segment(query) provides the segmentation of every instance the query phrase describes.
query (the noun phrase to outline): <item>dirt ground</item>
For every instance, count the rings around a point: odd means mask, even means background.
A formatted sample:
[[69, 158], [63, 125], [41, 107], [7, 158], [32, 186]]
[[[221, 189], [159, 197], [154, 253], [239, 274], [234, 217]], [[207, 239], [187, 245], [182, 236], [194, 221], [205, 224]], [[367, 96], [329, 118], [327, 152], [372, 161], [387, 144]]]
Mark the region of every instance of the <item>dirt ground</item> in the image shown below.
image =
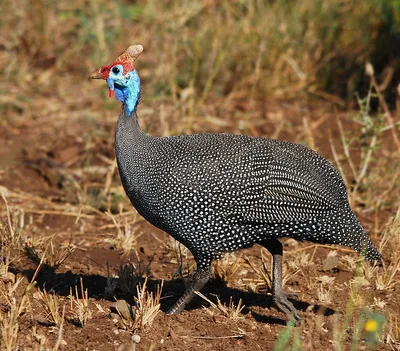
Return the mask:
[[[0, 350], [188, 350], [335, 350], [400, 350], [400, 161], [399, 30], [398, 1], [242, 1], [143, 1], [21, 0], [0, 2], [0, 199]], [[195, 267], [191, 254], [168, 236], [142, 219], [126, 199], [115, 164], [114, 133], [120, 107], [114, 99], [109, 99], [105, 81], [87, 81], [90, 73], [115, 59], [117, 54], [130, 44], [143, 44], [144, 52], [135, 64], [141, 79], [142, 94], [138, 112], [143, 130], [153, 135], [175, 135], [193, 133], [236, 133], [287, 140], [305, 144], [323, 155], [339, 169], [348, 188], [350, 204], [384, 257], [382, 265], [370, 265], [349, 249], [284, 239], [284, 289], [291, 294], [302, 318], [299, 326], [286, 325], [286, 316], [274, 307], [271, 295], [270, 254], [258, 246], [232, 254], [214, 264], [211, 281], [180, 315], [166, 317], [165, 312], [181, 295]]]
[[[88, 119], [79, 115], [52, 121], [47, 117], [3, 123], [0, 132], [0, 184], [9, 211], [18, 225], [24, 244], [10, 249], [12, 254], [9, 270], [16, 280], [23, 279], [13, 292], [13, 297], [19, 302], [36, 271], [41, 257], [45, 257], [45, 264], [41, 265], [35, 278], [38, 291], [47, 291], [57, 297], [60, 312], [66, 306], [61, 338], [58, 326], [50, 323], [38, 296], [33, 291], [28, 294], [29, 306], [19, 319], [17, 343], [25, 350], [55, 347], [59, 338], [61, 350], [186, 350], [193, 347], [202, 350], [271, 350], [286, 327], [285, 316], [275, 309], [262, 277], [261, 247], [256, 246], [230, 257], [230, 265], [220, 264], [228, 279], [214, 278], [202, 292], [216, 304], [218, 297], [223, 304], [229, 304], [230, 297], [236, 306], [241, 298], [244, 307], [236, 319], [227, 317], [198, 296], [183, 313], [168, 317], [164, 313], [184, 290], [184, 283], [177, 273], [179, 257], [184, 269], [193, 268], [193, 261], [183, 247], [181, 252], [168, 235], [151, 226], [137, 215], [124, 196], [113, 160], [113, 132], [117, 111], [97, 119]], [[399, 350], [399, 332], [400, 302], [399, 285], [395, 284], [389, 289], [377, 290], [375, 282], [375, 272], [354, 289], [356, 255], [345, 248], [299, 243], [289, 239], [284, 241], [287, 278], [285, 289], [298, 295], [292, 301], [301, 312], [302, 322], [295, 333], [308, 350], [332, 350], [344, 329], [344, 345], [351, 345], [351, 337], [361, 312], [366, 307], [382, 312], [386, 317], [385, 331], [376, 350]], [[125, 327], [114, 306], [116, 299], [125, 299], [130, 304], [134, 304], [133, 296], [117, 286], [109, 293], [110, 277], [117, 277], [119, 266], [128, 262], [144, 267], [150, 263], [147, 288], [154, 293], [163, 280], [161, 309], [152, 324], [136, 330]], [[277, 123], [273, 118], [285, 119], [291, 126], [279, 137], [296, 140], [303, 128], [300, 116], [306, 114], [313, 131], [313, 139], [320, 152], [330, 158], [330, 146], [326, 131], [334, 138], [338, 130], [336, 116], [348, 128], [358, 128], [351, 120], [352, 112], [333, 115], [325, 112], [325, 107], [292, 107], [288, 104], [260, 102], [258, 107], [265, 106], [267, 119], [256, 131], [258, 135], [270, 135]], [[369, 206], [358, 204], [357, 209], [362, 222], [371, 233], [373, 241], [379, 246], [385, 222], [395, 214], [394, 201], [373, 213], [363, 210]], [[83, 327], [76, 321], [69, 290], [78, 286], [81, 278], [88, 295], [91, 315]], [[57, 267], [51, 263], [67, 252], [67, 258]], [[6, 206], [2, 203], [3, 230], [7, 223]], [[131, 242], [119, 236], [116, 226], [127, 236], [134, 238]], [[7, 299], [3, 293], [2, 309], [8, 312]], [[330, 264], [328, 254], [334, 250], [338, 253]], [[132, 341], [132, 334], [141, 336], [138, 345]], [[358, 341], [360, 349], [368, 347], [363, 338]], [[264, 252], [267, 269], [270, 261], [269, 255]], [[115, 224], [105, 210], [114, 213]], [[394, 279], [399, 280], [399, 271], [394, 270]], [[342, 330], [342, 323], [347, 319], [348, 326]], [[354, 306], [349, 301], [352, 290], [353, 294]]]
[[[66, 118], [57, 119], [47, 116], [26, 119], [18, 118], [2, 122], [0, 130], [0, 189], [4, 197], [1, 206], [4, 231], [8, 224], [7, 209], [24, 244], [7, 247], [11, 253], [9, 268], [11, 282], [3, 279], [1, 308], [8, 314], [12, 297], [17, 305], [25, 295], [28, 302], [18, 320], [18, 334], [14, 343], [24, 350], [49, 349], [58, 347], [65, 350], [181, 350], [192, 348], [200, 350], [272, 350], [282, 332], [287, 330], [285, 316], [274, 308], [262, 274], [264, 265], [269, 270], [270, 256], [263, 251], [264, 263], [259, 245], [235, 254], [215, 268], [214, 278], [202, 292], [211, 301], [228, 305], [231, 297], [236, 306], [240, 299], [245, 307], [235, 318], [229, 318], [198, 296], [185, 311], [175, 316], [166, 316], [164, 312], [178, 299], [185, 286], [177, 271], [180, 259], [183, 270], [193, 269], [193, 261], [184, 248], [179, 249], [169, 236], [141, 219], [125, 198], [114, 163], [113, 136], [118, 109], [115, 105], [111, 111], [95, 117], [73, 112]], [[399, 350], [400, 284], [388, 284], [399, 279], [399, 267], [395, 267], [393, 247], [384, 247], [385, 267], [369, 268], [365, 263], [357, 270], [355, 262], [358, 256], [346, 248], [301, 243], [284, 239], [286, 270], [285, 290], [298, 295], [292, 300], [302, 316], [301, 325], [293, 331], [296, 340], [301, 340], [302, 347], [293, 343], [293, 349], [322, 350], [338, 350], [338, 339], [343, 336], [346, 350], [353, 343], [356, 327], [360, 330], [356, 341], [358, 349]], [[236, 105], [249, 114], [252, 108], [261, 111], [252, 128], [243, 132], [264, 136], [275, 134], [280, 138], [297, 141], [310, 140], [321, 153], [332, 160], [331, 137], [340, 150], [340, 135], [337, 120], [341, 121], [347, 130], [358, 131], [359, 126], [351, 120], [357, 112], [333, 113], [330, 106], [259, 101], [250, 106], [238, 101]], [[135, 330], [125, 326], [114, 307], [116, 300], [124, 300], [134, 305], [133, 295], [121, 288], [120, 283], [113, 287], [120, 266], [130, 262], [143, 268], [149, 265], [147, 288], [154, 293], [162, 283], [161, 311], [151, 324]], [[377, 246], [381, 244], [386, 222], [396, 215], [400, 183], [392, 179], [391, 189], [380, 206], [371, 206], [368, 183], [359, 188], [361, 195], [356, 202], [356, 211]], [[365, 308], [384, 315], [385, 322], [378, 346], [368, 346], [365, 331], [358, 323]], [[70, 289], [80, 288], [80, 278], [88, 292], [88, 307], [91, 315], [83, 327], [76, 319]], [[37, 291], [46, 291], [57, 298], [59, 315], [66, 306], [63, 327], [50, 322]], [[376, 161], [374, 168], [396, 167], [392, 161], [392, 140], [383, 137], [382, 159]], [[197, 128], [208, 132], [223, 129], [238, 133], [238, 122], [222, 126], [203, 120]], [[379, 275], [385, 275], [390, 268], [394, 278], [380, 291], [376, 282]], [[382, 193], [390, 181], [388, 176], [384, 184], [377, 182], [374, 191]], [[25, 289], [33, 278], [37, 283], [28, 294]], [[144, 107], [142, 123], [146, 127], [148, 113]], [[20, 284], [10, 293], [10, 284], [21, 279]], [[65, 254], [66, 258], [59, 266], [54, 263]], [[284, 128], [277, 132], [280, 122], [284, 120]], [[354, 147], [354, 162], [360, 157]], [[160, 127], [152, 126], [156, 134]], [[105, 212], [113, 213], [113, 218]]]

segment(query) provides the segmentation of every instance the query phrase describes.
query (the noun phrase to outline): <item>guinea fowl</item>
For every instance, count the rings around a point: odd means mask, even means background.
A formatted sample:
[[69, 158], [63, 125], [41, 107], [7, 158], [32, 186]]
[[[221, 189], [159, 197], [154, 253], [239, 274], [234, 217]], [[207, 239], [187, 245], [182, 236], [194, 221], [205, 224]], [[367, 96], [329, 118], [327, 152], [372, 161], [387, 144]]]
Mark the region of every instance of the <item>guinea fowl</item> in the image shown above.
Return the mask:
[[306, 240], [319, 243], [345, 245], [365, 256], [371, 262], [381, 259], [381, 255], [372, 244], [366, 232], [350, 208], [344, 183], [337, 170], [320, 155], [304, 146], [290, 142], [241, 135], [223, 134], [204, 134], [163, 137], [151, 136], [141, 131], [136, 110], [140, 97], [140, 80], [133, 63], [143, 50], [141, 44], [127, 48], [113, 63], [93, 72], [89, 78], [106, 79], [111, 97], [115, 91], [116, 99], [122, 102], [122, 110], [118, 120], [115, 138], [115, 151], [122, 184], [132, 204], [146, 220], [169, 234], [188, 248], [196, 259], [197, 267], [192, 283], [167, 313], [172, 314], [180, 312], [209, 279], [211, 262], [225, 253], [259, 244], [266, 248], [273, 255], [273, 300], [279, 309], [298, 320], [300, 316], [282, 289], [282, 258], [283, 250], [279, 237], [291, 237], [300, 241]]

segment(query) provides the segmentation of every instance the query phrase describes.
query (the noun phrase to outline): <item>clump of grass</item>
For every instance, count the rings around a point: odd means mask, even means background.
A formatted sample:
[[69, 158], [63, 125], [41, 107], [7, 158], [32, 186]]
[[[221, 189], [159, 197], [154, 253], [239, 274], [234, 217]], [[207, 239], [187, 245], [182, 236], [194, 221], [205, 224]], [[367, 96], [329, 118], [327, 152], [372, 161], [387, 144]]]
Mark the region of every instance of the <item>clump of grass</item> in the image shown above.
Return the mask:
[[331, 302], [331, 289], [335, 280], [335, 278], [324, 275], [325, 276], [322, 276], [318, 277], [320, 284], [317, 291], [318, 301], [323, 302]]
[[[339, 128], [341, 145], [344, 155], [340, 156], [332, 139], [330, 142], [334, 160], [349, 190], [349, 199], [352, 205], [363, 204], [364, 211], [383, 209], [382, 192], [386, 195], [386, 201], [391, 198], [391, 194], [397, 192], [397, 182], [400, 170], [397, 163], [392, 161], [397, 159], [396, 153], [400, 152], [400, 145], [396, 132], [397, 127], [392, 118], [386, 101], [383, 96], [381, 88], [373, 73], [367, 71], [370, 81], [370, 85], [367, 94], [363, 97], [357, 96], [358, 112], [354, 119], [359, 126], [359, 133], [347, 132], [340, 121], [337, 122]], [[392, 137], [398, 149], [393, 151], [384, 158], [380, 157], [383, 142], [388, 130], [392, 131]], [[379, 104], [376, 113], [373, 106]], [[373, 66], [368, 66], [370, 71]]]
[[213, 264], [213, 271], [214, 279], [216, 279], [227, 284], [232, 280], [233, 280], [236, 275], [241, 267], [242, 261], [241, 257], [237, 257], [235, 253], [231, 253], [225, 255], [222, 259], [216, 260]]
[[143, 234], [141, 233], [137, 233], [137, 225], [136, 214], [130, 224], [127, 217], [123, 217], [124, 221], [123, 226], [120, 222], [120, 216], [117, 220], [113, 214], [106, 212], [107, 216], [112, 219], [114, 225], [117, 231], [116, 237], [112, 239], [111, 242], [116, 248], [122, 250], [125, 255], [129, 256], [136, 248], [137, 239]]
[[261, 250], [261, 265], [258, 267], [247, 257], [244, 258], [245, 261], [255, 274], [256, 274], [255, 287], [254, 291], [260, 291], [260, 290], [268, 292], [272, 292], [273, 287], [272, 284], [272, 279], [271, 272], [272, 264], [267, 264], [264, 257], [263, 250]]
[[10, 255], [11, 255], [10, 251], [5, 248], [4, 246], [1, 246], [0, 257], [0, 281], [5, 284], [12, 283], [16, 282], [15, 281], [15, 275], [11, 272], [9, 272], [9, 268], [11, 260], [10, 259]]
[[400, 244], [400, 205], [395, 216], [395, 217], [390, 219], [385, 227], [382, 237], [380, 248], [381, 252], [383, 252], [388, 255], [390, 259], [389, 263], [384, 265], [380, 273], [376, 275], [375, 283], [378, 290], [384, 290], [393, 291], [399, 283], [399, 279], [397, 278], [400, 273], [400, 254], [399, 250]]
[[391, 346], [393, 350], [394, 349], [400, 345], [400, 316], [397, 314], [393, 313], [389, 313], [389, 316], [387, 325], [388, 331], [387, 329], [386, 335], [384, 339], [387, 344]]
[[163, 281], [161, 285], [157, 285], [157, 289], [155, 293], [147, 291], [147, 287], [148, 277], [144, 281], [143, 285], [139, 284], [136, 288], [135, 305], [127, 308], [119, 309], [117, 303], [117, 310], [125, 329], [132, 331], [143, 330], [146, 326], [150, 326], [160, 311], [160, 302], [163, 285]]
[[19, 249], [23, 243], [22, 230], [24, 227], [24, 212], [21, 210], [13, 208], [10, 208], [7, 198], [7, 189], [0, 186], [0, 197], [3, 201], [5, 206], [6, 216], [4, 219], [0, 216], [0, 243], [2, 247], [6, 246], [8, 250], [13, 249]]
[[26, 245], [25, 248], [28, 257], [37, 264], [41, 262], [43, 257], [43, 265], [48, 271], [55, 272], [75, 250], [75, 246], [71, 245], [65, 246], [67, 247], [57, 248], [55, 247], [53, 241], [55, 236], [53, 236], [49, 243], [45, 247], [45, 243], [49, 239], [45, 238], [35, 241], [35, 246]]
[[21, 304], [18, 304], [16, 299], [12, 298], [10, 303], [8, 307], [9, 309], [7, 313], [0, 313], [1, 333], [1, 340], [0, 344], [4, 350], [10, 351], [15, 349], [15, 347], [18, 347], [18, 342], [19, 324], [18, 320], [21, 315], [24, 308]]
[[357, 261], [353, 258], [347, 257], [345, 260], [351, 269], [356, 272], [357, 278], [360, 282], [363, 279], [368, 281], [368, 283], [375, 286], [377, 290], [388, 291], [393, 291], [399, 283], [397, 276], [400, 271], [400, 254], [397, 249], [400, 244], [400, 207], [395, 217], [390, 219], [385, 226], [380, 243], [379, 251], [384, 253], [383, 255], [388, 258], [388, 263], [383, 262], [383, 266], [381, 268], [376, 262], [373, 266], [366, 262], [360, 264], [359, 260]]
[[376, 288], [379, 290], [389, 291], [393, 291], [400, 282], [398, 278], [400, 271], [400, 256], [395, 259], [392, 259], [387, 267], [384, 268], [382, 273], [377, 274], [375, 282]]
[[212, 315], [217, 311], [225, 317], [232, 320], [236, 320], [244, 318], [241, 312], [245, 307], [242, 302], [242, 299], [240, 299], [237, 305], [235, 305], [231, 296], [228, 305], [221, 302], [217, 295], [217, 302], [216, 304], [209, 299], [197, 290], [195, 293], [209, 303], [212, 306], [209, 308], [204, 307], [204, 309]]
[[88, 295], [88, 289], [84, 289], [83, 282], [82, 278], [80, 278], [80, 292], [77, 286], [75, 286], [75, 290], [73, 295], [72, 288], [71, 289], [69, 297], [70, 301], [70, 310], [72, 314], [72, 321], [82, 327], [84, 327], [88, 321], [88, 320], [92, 318], [92, 312], [90, 308], [89, 300]]
[[14, 350], [19, 347], [18, 337], [19, 335], [19, 318], [26, 313], [27, 310], [30, 309], [29, 298], [29, 294], [31, 290], [35, 285], [34, 280], [38, 272], [37, 269], [31, 283], [27, 285], [22, 296], [18, 300], [15, 294], [18, 287], [24, 279], [22, 278], [17, 280], [14, 284], [10, 284], [8, 289], [6, 292], [2, 291], [1, 293], [4, 299], [3, 303], [5, 304], [6, 311], [0, 311], [0, 321], [1, 327], [0, 344], [1, 348], [8, 351]]
[[[354, 120], [361, 125], [361, 135], [356, 137], [347, 137], [342, 124], [338, 119], [338, 124], [341, 136], [341, 140], [346, 162], [349, 167], [350, 175], [345, 172], [334, 145], [331, 140], [331, 146], [335, 161], [347, 185], [351, 185], [351, 179], [354, 179], [354, 185], [349, 195], [351, 202], [354, 203], [360, 187], [365, 180], [369, 169], [373, 165], [376, 160], [374, 157], [379, 148], [379, 139], [382, 134], [384, 125], [384, 115], [379, 113], [375, 116], [371, 114], [371, 103], [374, 96], [372, 92], [372, 87], [369, 88], [367, 96], [363, 98], [357, 97], [359, 107], [359, 111]], [[351, 151], [355, 143], [360, 143], [360, 163], [358, 167]]]
[[135, 325], [134, 329], [143, 329], [147, 325], [151, 325], [153, 321], [160, 311], [160, 302], [163, 285], [163, 281], [160, 286], [159, 284], [157, 287], [156, 293], [150, 292], [150, 294], [147, 290], [147, 284], [148, 278], [146, 278], [142, 286], [139, 285], [137, 288], [137, 296], [135, 296], [135, 301], [136, 305], [134, 306], [135, 314]]
[[60, 315], [59, 300], [58, 296], [54, 294], [49, 294], [46, 290], [40, 291], [42, 290], [37, 289], [33, 295], [33, 296], [39, 303], [42, 311], [44, 312], [45, 316], [44, 316], [46, 320], [50, 325], [59, 326], [62, 321], [62, 316]]

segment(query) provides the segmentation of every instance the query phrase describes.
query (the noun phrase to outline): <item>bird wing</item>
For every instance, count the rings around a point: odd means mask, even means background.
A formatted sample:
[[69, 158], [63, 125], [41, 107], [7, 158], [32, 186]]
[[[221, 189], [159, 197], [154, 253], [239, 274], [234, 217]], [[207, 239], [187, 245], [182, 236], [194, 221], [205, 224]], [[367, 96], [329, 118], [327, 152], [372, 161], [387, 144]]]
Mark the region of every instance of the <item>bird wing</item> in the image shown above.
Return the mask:
[[163, 177], [162, 181], [186, 192], [188, 201], [192, 197], [211, 206], [216, 215], [241, 222], [266, 223], [284, 223], [305, 221], [328, 215], [347, 200], [346, 190], [339, 174], [331, 164], [315, 152], [301, 145], [268, 139], [229, 135], [194, 135], [189, 138], [171, 138], [172, 148], [176, 153], [169, 177]]
[[346, 189], [338, 172], [329, 162], [313, 151], [303, 146], [295, 144], [268, 140], [266, 144], [251, 149], [243, 156], [242, 165], [245, 161], [248, 165], [247, 170], [251, 176], [245, 177], [233, 194], [236, 199], [233, 205], [226, 207], [225, 215], [241, 221], [262, 222], [281, 222], [306, 221], [322, 216], [326, 216], [340, 206], [347, 197]]

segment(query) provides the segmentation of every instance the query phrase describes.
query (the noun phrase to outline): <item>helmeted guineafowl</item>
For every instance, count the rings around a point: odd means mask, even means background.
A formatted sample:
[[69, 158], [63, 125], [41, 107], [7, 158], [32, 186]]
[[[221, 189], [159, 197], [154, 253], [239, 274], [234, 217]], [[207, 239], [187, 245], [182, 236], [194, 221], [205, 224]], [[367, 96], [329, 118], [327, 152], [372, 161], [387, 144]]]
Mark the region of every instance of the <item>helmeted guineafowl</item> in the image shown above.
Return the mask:
[[287, 314], [299, 318], [295, 308], [282, 290], [282, 245], [278, 239], [285, 236], [314, 242], [345, 245], [362, 254], [370, 261], [381, 259], [381, 255], [376, 249], [349, 206], [346, 189], [340, 174], [328, 161], [307, 147], [289, 142], [241, 135], [221, 134], [204, 134], [163, 137], [150, 136], [142, 131], [139, 125], [136, 110], [140, 96], [140, 80], [133, 63], [143, 50], [142, 45], [129, 46], [113, 63], [93, 72], [90, 77], [106, 79], [111, 97], [114, 91], [117, 98], [123, 105], [117, 125], [115, 139], [115, 149], [121, 180], [129, 199], [140, 214], [151, 223], [169, 234], [188, 248], [196, 259], [197, 267], [192, 284], [167, 313], [179, 313], [192, 298], [195, 291], [202, 288], [209, 279], [211, 262], [225, 253], [259, 244], [266, 248], [273, 256], [273, 298], [277, 306]]

